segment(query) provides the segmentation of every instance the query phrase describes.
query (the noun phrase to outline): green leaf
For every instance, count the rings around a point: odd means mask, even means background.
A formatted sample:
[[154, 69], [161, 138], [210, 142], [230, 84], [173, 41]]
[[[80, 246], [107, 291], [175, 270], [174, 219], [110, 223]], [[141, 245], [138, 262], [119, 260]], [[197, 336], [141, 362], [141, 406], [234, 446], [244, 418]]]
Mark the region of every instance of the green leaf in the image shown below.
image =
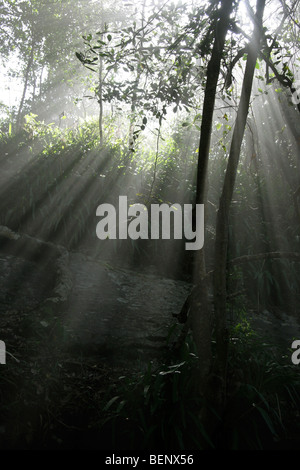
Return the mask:
[[103, 409], [103, 411], [107, 411], [120, 397], [118, 396], [113, 397], [110, 401], [109, 399], [109, 401], [105, 406]]
[[81, 53], [75, 52], [76, 57], [83, 63], [84, 63], [84, 55], [80, 52]]
[[150, 384], [149, 384], [145, 386], [144, 389], [144, 397], [145, 399], [148, 395], [148, 393], [150, 388]]
[[255, 406], [256, 408], [260, 413], [265, 422], [273, 435], [276, 435], [276, 431], [275, 430], [272, 422], [267, 412], [262, 408], [256, 405]]
[[181, 431], [179, 427], [177, 426], [175, 426], [175, 433], [178, 441], [179, 447], [182, 451], [185, 448], [183, 440], [183, 436]]

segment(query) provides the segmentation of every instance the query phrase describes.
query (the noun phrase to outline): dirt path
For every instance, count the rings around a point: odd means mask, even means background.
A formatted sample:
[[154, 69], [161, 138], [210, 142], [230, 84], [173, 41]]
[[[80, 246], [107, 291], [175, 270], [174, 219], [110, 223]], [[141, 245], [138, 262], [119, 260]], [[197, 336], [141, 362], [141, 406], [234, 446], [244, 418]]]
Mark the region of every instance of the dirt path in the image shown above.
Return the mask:
[[187, 283], [140, 273], [131, 270], [118, 268], [88, 259], [80, 254], [71, 254], [69, 267], [72, 274], [72, 280], [73, 288], [69, 299], [64, 321], [66, 329], [70, 332], [78, 345], [92, 347], [111, 359], [120, 360], [125, 358], [137, 361], [157, 357], [166, 345], [166, 339], [174, 322], [172, 315], [179, 312], [191, 288]]
[[[79, 354], [83, 352], [99, 355], [105, 362], [117, 364], [139, 363], [164, 357], [167, 347], [167, 339], [171, 332], [173, 341], [182, 327], [178, 325], [172, 315], [178, 314], [191, 289], [190, 283], [164, 278], [154, 274], [147, 274], [116, 266], [100, 260], [95, 260], [80, 253], [65, 253], [62, 249], [51, 265], [54, 273], [44, 270], [39, 262], [0, 252], [0, 312], [21, 311], [25, 307], [29, 308], [49, 297], [55, 301], [53, 309], [57, 310], [59, 319], [65, 332], [65, 344], [67, 348], [75, 349]], [[250, 324], [271, 343], [282, 343], [287, 349], [291, 346], [293, 339], [300, 339], [299, 318], [292, 317], [282, 312], [278, 313], [264, 311], [260, 313], [248, 312]], [[24, 244], [33, 243], [33, 248], [42, 247], [47, 251], [49, 246], [26, 237]], [[10, 243], [17, 246], [22, 241], [21, 237]], [[20, 245], [19, 253], [23, 253], [23, 245]]]

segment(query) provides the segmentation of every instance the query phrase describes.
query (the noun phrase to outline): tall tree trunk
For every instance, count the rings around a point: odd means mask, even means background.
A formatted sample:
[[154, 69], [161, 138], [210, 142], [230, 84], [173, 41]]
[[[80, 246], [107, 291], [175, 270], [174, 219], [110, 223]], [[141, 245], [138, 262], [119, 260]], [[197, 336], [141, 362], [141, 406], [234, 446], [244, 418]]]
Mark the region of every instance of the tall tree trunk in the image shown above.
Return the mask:
[[[265, 4], [265, 0], [257, 0], [254, 29], [251, 41], [249, 45], [249, 49], [244, 76], [239, 106], [233, 133], [227, 167], [217, 217], [215, 248], [215, 254], [213, 284], [214, 288], [214, 304], [216, 328], [216, 357], [214, 367], [215, 374], [220, 380], [220, 385], [225, 385], [227, 352], [228, 341], [226, 323], [226, 306], [227, 288], [226, 284], [228, 244], [229, 212], [231, 202], [234, 189], [237, 170], [240, 155], [240, 151], [245, 129], [249, 106], [256, 63], [259, 51], [260, 42], [262, 34], [262, 21]], [[221, 394], [219, 397], [220, 403], [224, 397]]]
[[293, 199], [295, 214], [298, 224], [300, 224], [300, 139], [298, 127], [297, 122], [298, 124], [299, 117], [298, 112], [300, 112], [299, 106], [294, 109], [288, 106], [287, 100], [280, 100], [279, 98], [278, 103], [280, 107], [282, 115], [285, 121], [288, 125], [288, 127], [294, 137], [295, 141], [295, 148], [296, 164], [297, 168], [296, 171], [297, 179], [296, 183], [292, 184], [288, 177], [286, 173], [285, 174], [286, 180], [291, 188], [293, 192]]
[[24, 83], [22, 95], [20, 103], [16, 120], [16, 127], [17, 131], [20, 130], [21, 125], [21, 121], [23, 109], [24, 104], [27, 91], [30, 74], [32, 68], [34, 56], [34, 52], [35, 40], [33, 35], [31, 43], [31, 48], [26, 68], [24, 76]]
[[43, 79], [44, 65], [42, 65], [42, 66], [39, 79], [39, 100], [41, 103], [42, 97], [42, 87]]
[[[141, 78], [142, 73], [141, 60], [143, 45], [144, 44], [143, 40], [145, 32], [144, 31], [145, 11], [145, 7], [146, 1], [144, 0], [142, 7], [141, 27], [142, 35], [140, 41], [140, 45], [137, 52], [140, 54], [140, 59], [137, 65], [137, 69], [136, 76], [134, 84], [132, 99], [131, 106], [131, 112], [129, 128], [129, 136], [128, 140], [129, 146], [129, 151], [134, 152], [134, 130], [136, 119], [137, 92]], [[135, 47], [135, 37], [133, 43], [133, 47]]]
[[136, 118], [136, 111], [137, 95], [137, 91], [139, 84], [141, 75], [140, 70], [138, 65], [137, 75], [135, 80], [131, 105], [131, 111], [129, 128], [129, 132], [128, 143], [129, 149], [132, 153], [134, 150], [134, 130]]
[[[219, 15], [219, 19], [216, 26], [215, 38], [211, 56], [207, 70], [207, 76], [202, 116], [201, 133], [199, 147], [196, 204], [205, 204], [206, 200], [207, 177], [207, 173], [211, 136], [213, 117], [215, 102], [216, 92], [226, 35], [229, 27], [230, 14], [233, 8], [233, 4], [232, 0], [222, 0]], [[195, 253], [194, 281], [198, 294], [192, 297], [191, 314], [191, 324], [193, 337], [197, 350], [200, 366], [199, 386], [204, 391], [206, 381], [211, 368], [212, 357], [211, 346], [211, 323], [209, 311], [208, 296], [208, 290], [206, 280], [205, 256], [203, 248]]]
[[207, 176], [207, 170], [209, 158], [210, 146], [214, 111], [217, 85], [219, 77], [221, 61], [223, 53], [225, 41], [229, 26], [230, 18], [233, 8], [233, 4], [232, 0], [222, 0], [219, 16], [219, 20], [216, 27], [214, 44], [211, 57], [207, 69], [207, 77], [204, 98], [201, 127], [201, 134], [199, 146], [199, 153], [197, 173], [197, 186], [196, 203], [201, 204], [206, 202]]
[[[97, 95], [99, 107], [99, 116], [98, 120], [99, 132], [100, 146], [104, 145], [103, 144], [103, 59], [101, 55], [99, 53], [99, 83]], [[101, 31], [103, 31], [104, 24], [103, 23], [103, 0], [101, 0]], [[101, 34], [99, 38], [101, 42], [102, 40], [103, 42], [103, 34]]]
[[[100, 146], [104, 145], [103, 144], [103, 59], [100, 55], [99, 58], [99, 81], [98, 94], [99, 114], [99, 128]], [[102, 40], [102, 34], [99, 39]]]

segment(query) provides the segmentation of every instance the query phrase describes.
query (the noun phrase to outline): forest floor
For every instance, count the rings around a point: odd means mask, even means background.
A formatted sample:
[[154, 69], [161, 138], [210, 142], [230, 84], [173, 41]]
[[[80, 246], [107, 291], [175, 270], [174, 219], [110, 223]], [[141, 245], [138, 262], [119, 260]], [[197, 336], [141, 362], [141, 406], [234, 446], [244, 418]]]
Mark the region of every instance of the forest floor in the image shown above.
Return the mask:
[[[110, 429], [106, 433], [104, 407], [119, 391], [127, 377], [142, 375], [150, 360], [155, 368], [166, 359], [168, 352], [167, 336], [173, 332], [174, 319], [172, 315], [178, 313], [191, 288], [188, 283], [160, 277], [115, 266], [92, 259], [80, 253], [70, 253], [69, 264], [72, 286], [68, 299], [60, 304], [44, 305], [43, 301], [49, 293], [49, 274], [45, 277], [40, 271], [37, 263], [4, 254], [0, 256], [1, 298], [0, 332], [7, 348], [7, 365], [1, 365], [0, 449], [57, 448], [110, 450]], [[300, 332], [298, 321], [285, 315], [272, 316], [270, 312], [265, 311], [255, 318], [257, 328], [266, 331], [269, 340], [288, 342]], [[121, 421], [118, 426], [120, 449], [129, 449], [130, 423]]]
[[[175, 321], [171, 314], [178, 313], [191, 288], [188, 283], [158, 277], [153, 274], [139, 273], [91, 259], [79, 253], [70, 253], [69, 265], [72, 289], [66, 302], [44, 304], [44, 298], [53, 296], [51, 290], [55, 282], [49, 273], [45, 276], [38, 263], [3, 253], [0, 257], [0, 279], [1, 283], [0, 302], [0, 323], [1, 339], [5, 341], [7, 352], [6, 365], [1, 368], [0, 448], [79, 448], [109, 448], [109, 440], [103, 443], [103, 433], [97, 431], [104, 418], [103, 407], [122, 385], [123, 378], [143, 373], [150, 360], [154, 367], [165, 359], [168, 349], [166, 338]], [[122, 438], [122, 445], [126, 445], [126, 439]]]

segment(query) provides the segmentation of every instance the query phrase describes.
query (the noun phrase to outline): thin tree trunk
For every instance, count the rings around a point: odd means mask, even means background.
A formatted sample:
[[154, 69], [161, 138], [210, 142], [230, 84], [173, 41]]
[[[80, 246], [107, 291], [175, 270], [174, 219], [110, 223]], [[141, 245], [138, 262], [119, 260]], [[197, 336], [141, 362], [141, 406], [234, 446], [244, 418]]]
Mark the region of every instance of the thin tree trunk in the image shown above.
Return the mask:
[[132, 153], [134, 150], [134, 130], [136, 118], [136, 111], [137, 93], [136, 89], [137, 90], [139, 83], [141, 74], [140, 73], [139, 68], [138, 70], [136, 79], [134, 83], [134, 87], [131, 106], [131, 112], [129, 128], [129, 134], [128, 141], [129, 149]]
[[[297, 169], [296, 171], [297, 179], [296, 184], [290, 181], [285, 172], [284, 174], [289, 185], [293, 192], [292, 196], [294, 205], [296, 219], [299, 225], [300, 221], [300, 160], [300, 138], [298, 132], [298, 128], [297, 123], [299, 118], [297, 112], [291, 113], [292, 110], [287, 108], [288, 105], [286, 100], [278, 100], [279, 105], [281, 109], [282, 116], [287, 124], [289, 129], [293, 135], [295, 140], [295, 152]], [[298, 112], [300, 112], [300, 106], [297, 107]]]
[[31, 69], [33, 64], [34, 53], [34, 49], [35, 41], [33, 36], [32, 38], [31, 49], [26, 68], [24, 78], [24, 83], [22, 95], [19, 107], [16, 121], [16, 125], [17, 131], [20, 129], [21, 125], [21, 120], [23, 108], [27, 91], [30, 74]]
[[[215, 39], [210, 60], [208, 65], [206, 85], [202, 116], [201, 133], [199, 148], [199, 155], [197, 177], [197, 185], [196, 204], [204, 204], [206, 201], [207, 173], [211, 136], [214, 109], [217, 85], [220, 71], [220, 67], [226, 36], [229, 26], [230, 15], [232, 11], [233, 5], [232, 0], [222, 0], [219, 16], [220, 15], [216, 28], [215, 35]], [[200, 366], [200, 388], [204, 391], [206, 381], [210, 372], [212, 359], [211, 344], [211, 321], [209, 312], [208, 291], [206, 277], [205, 259], [204, 248], [195, 253], [194, 279], [198, 293], [194, 297], [191, 307], [191, 325], [193, 337], [197, 350]]]
[[[131, 112], [129, 128], [129, 136], [128, 140], [129, 144], [129, 151], [134, 152], [134, 130], [136, 118], [136, 114], [137, 92], [141, 77], [142, 72], [140, 60], [137, 65], [137, 69], [136, 80], [135, 78], [133, 93], [131, 105]], [[144, 31], [145, 9], [145, 0], [144, 1], [142, 6], [141, 29], [142, 33], [144, 36]], [[140, 45], [138, 51], [140, 55], [142, 54], [143, 44], [143, 36], [142, 36], [140, 40]], [[135, 37], [132, 45], [135, 47]]]
[[[99, 117], [98, 121], [99, 131], [100, 146], [104, 145], [103, 144], [103, 59], [101, 55], [99, 53], [99, 83], [97, 96], [98, 100], [99, 108]], [[101, 31], [103, 31], [104, 24], [103, 23], [103, 0], [101, 0]], [[101, 34], [99, 38], [102, 42], [103, 38], [103, 34]]]
[[212, 128], [217, 85], [219, 77], [221, 61], [224, 48], [225, 40], [229, 26], [230, 17], [233, 7], [232, 0], [223, 0], [221, 6], [219, 15], [221, 15], [216, 28], [215, 37], [211, 58], [208, 64], [207, 71], [207, 76], [204, 99], [201, 126], [201, 134], [199, 146], [199, 153], [197, 173], [197, 188], [196, 203], [201, 204], [206, 203], [206, 191], [208, 183], [207, 178], [207, 171], [209, 156]]
[[[103, 85], [102, 81], [103, 69], [103, 59], [100, 55], [99, 58], [99, 86], [98, 93], [99, 113], [99, 128], [100, 146], [104, 145], [103, 144]], [[102, 36], [100, 38], [102, 41]]]
[[[214, 294], [214, 302], [216, 329], [216, 358], [214, 366], [214, 372], [219, 379], [221, 384], [225, 385], [227, 352], [226, 306], [227, 289], [226, 282], [226, 274], [228, 246], [229, 211], [235, 184], [237, 169], [240, 155], [240, 151], [245, 129], [249, 106], [256, 63], [259, 51], [260, 41], [262, 33], [262, 21], [265, 4], [265, 0], [257, 0], [256, 12], [254, 29], [247, 59], [238, 111], [233, 133], [228, 162], [225, 177], [217, 218], [215, 249], [214, 274], [213, 278]], [[220, 396], [220, 402], [224, 397]]]
[[43, 65], [41, 69], [41, 71], [39, 79], [39, 100], [41, 103], [42, 95], [42, 83], [43, 79], [44, 65]]

